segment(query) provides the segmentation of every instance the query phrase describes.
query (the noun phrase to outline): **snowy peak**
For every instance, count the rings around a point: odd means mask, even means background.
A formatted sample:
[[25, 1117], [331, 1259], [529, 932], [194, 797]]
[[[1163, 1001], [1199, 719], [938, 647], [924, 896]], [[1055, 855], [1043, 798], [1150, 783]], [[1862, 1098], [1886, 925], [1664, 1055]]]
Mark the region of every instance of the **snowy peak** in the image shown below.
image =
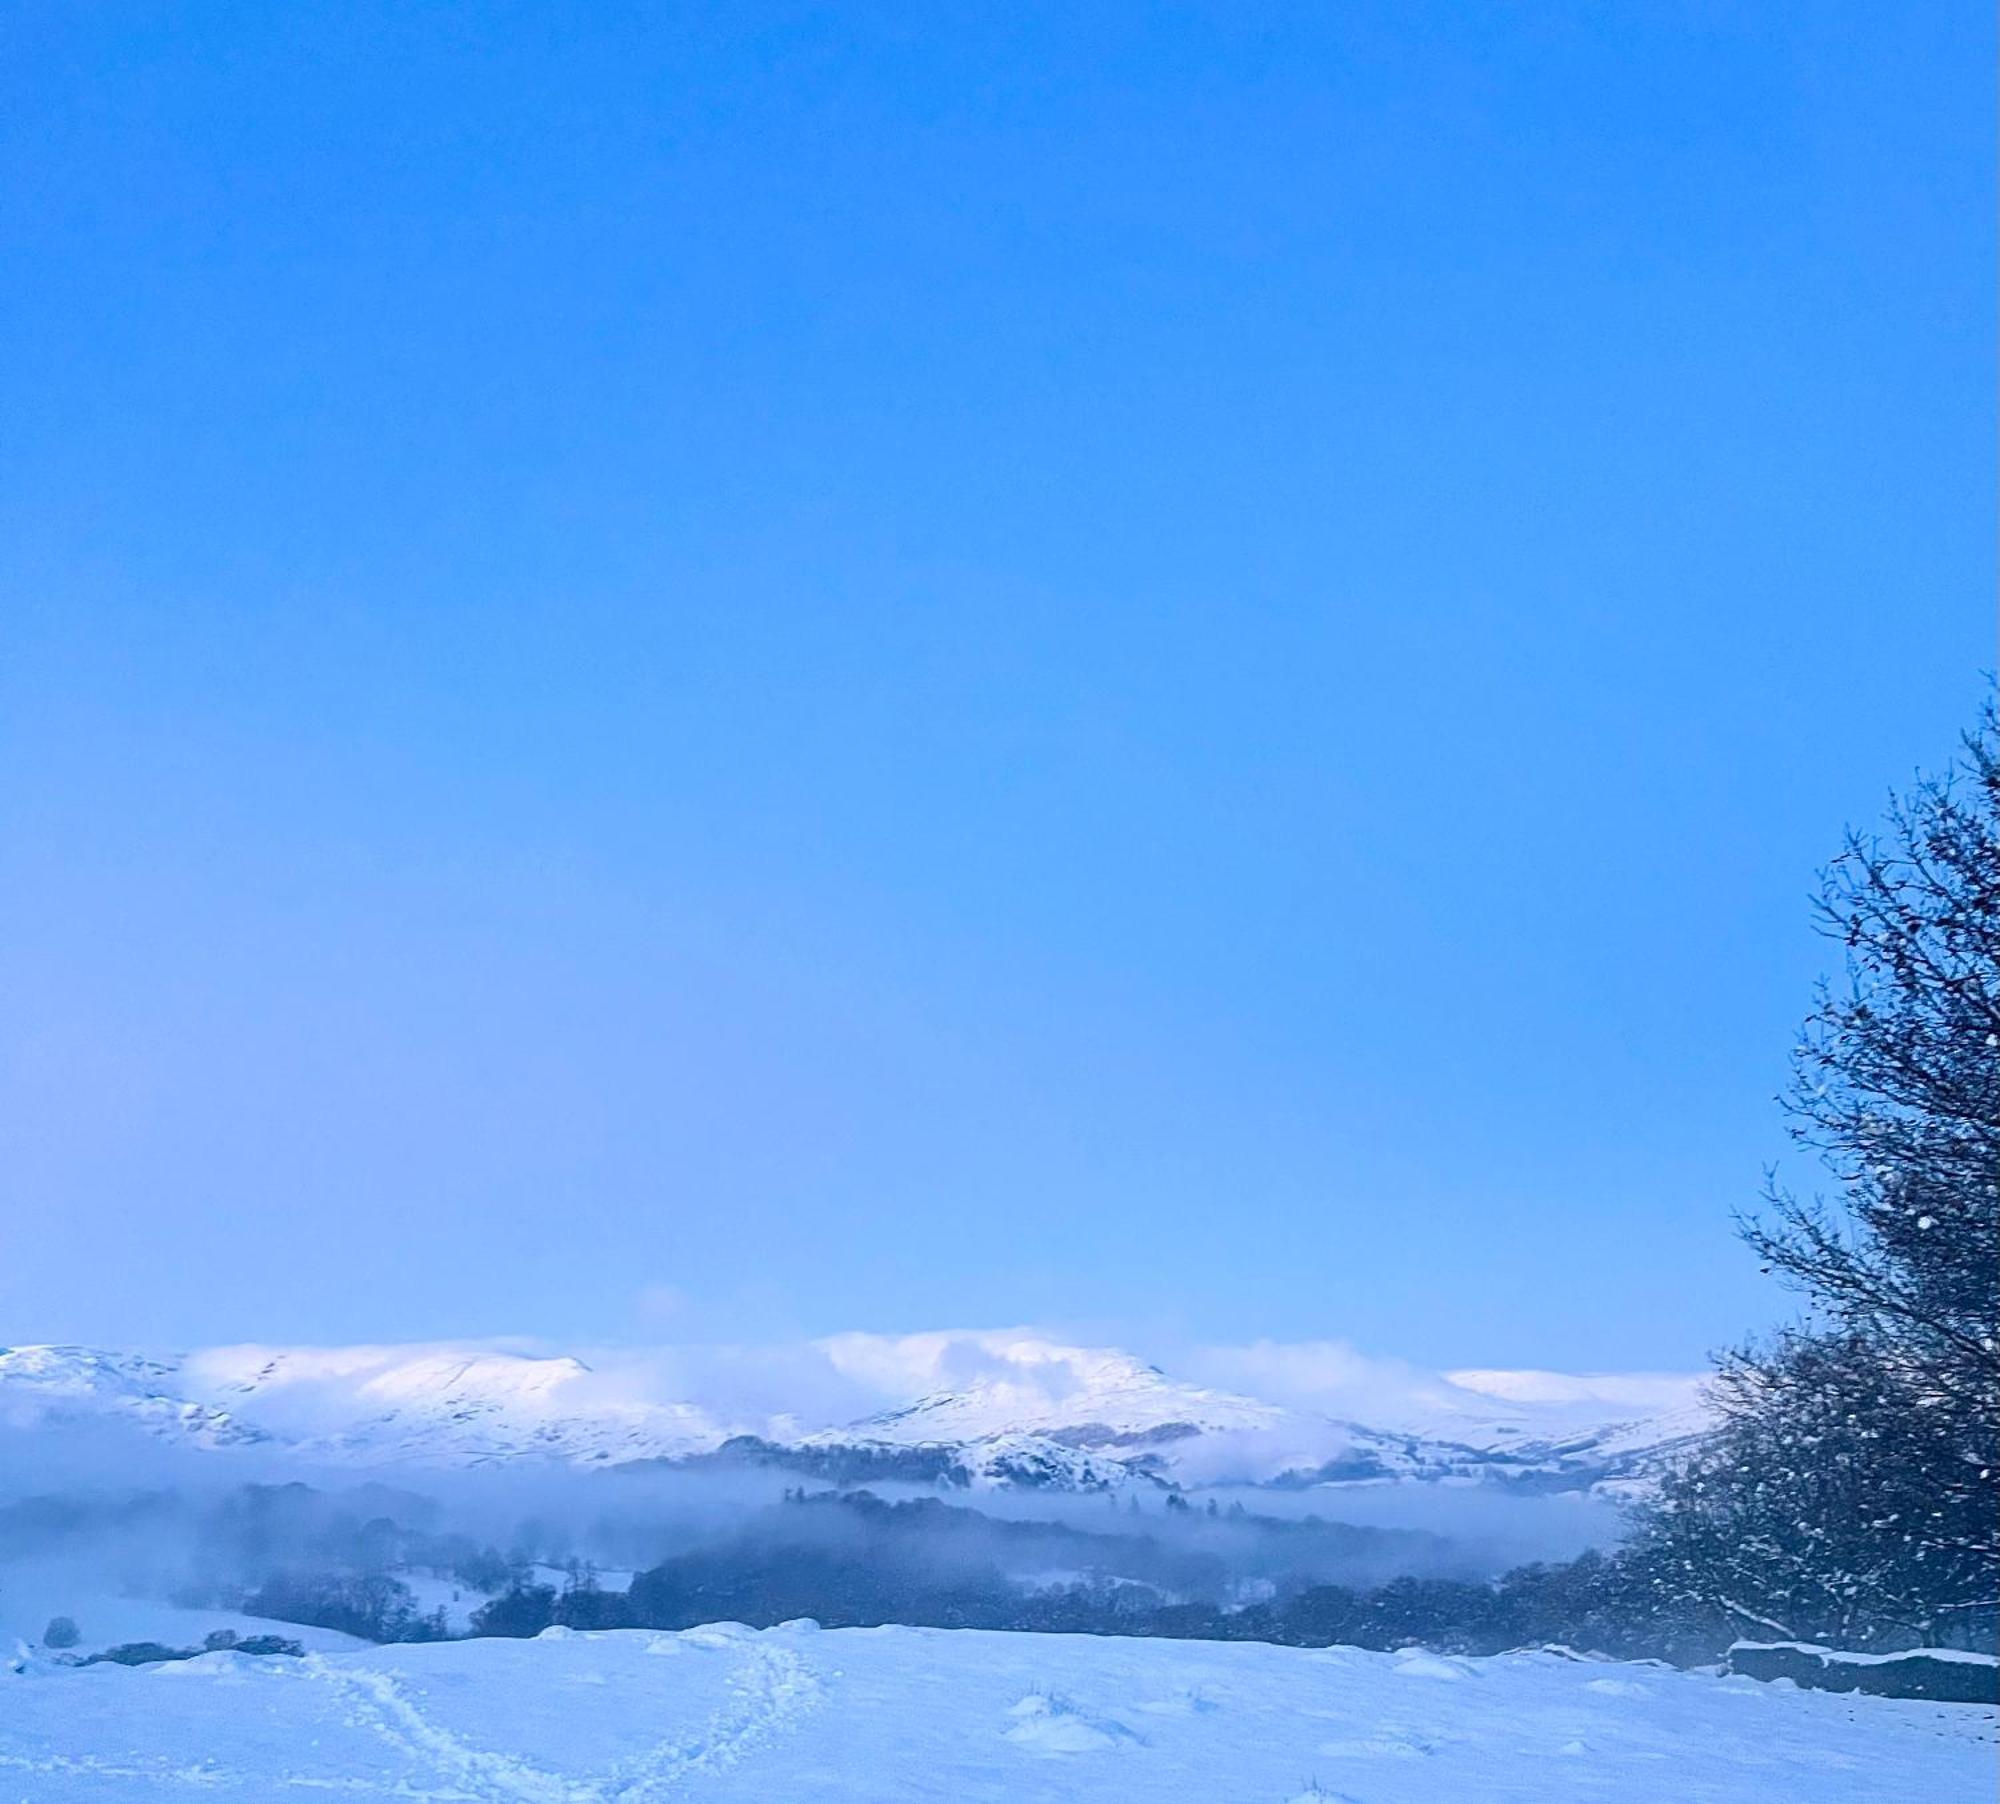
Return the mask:
[[1158, 1369], [1116, 1349], [1073, 1347], [1025, 1335], [967, 1334], [904, 1337], [889, 1348], [858, 1353], [853, 1336], [829, 1343], [836, 1360], [928, 1381], [933, 1385], [910, 1402], [880, 1411], [851, 1425], [850, 1432], [901, 1443], [978, 1440], [996, 1434], [1031, 1432], [1058, 1436], [1079, 1445], [1111, 1445], [1197, 1433], [1273, 1427], [1284, 1412], [1246, 1397], [1171, 1380]]

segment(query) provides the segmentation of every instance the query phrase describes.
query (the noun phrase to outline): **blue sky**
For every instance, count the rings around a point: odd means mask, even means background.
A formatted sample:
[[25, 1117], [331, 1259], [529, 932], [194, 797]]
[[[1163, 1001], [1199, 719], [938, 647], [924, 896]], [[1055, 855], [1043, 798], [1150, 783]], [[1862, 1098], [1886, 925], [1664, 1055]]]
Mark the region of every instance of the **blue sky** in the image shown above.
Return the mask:
[[1137, 1340], [1335, 1337], [1436, 1364], [1683, 1365], [1783, 1308], [1729, 1230], [1786, 1142], [1771, 1098], [1824, 951], [1806, 925], [1812, 869], [1971, 716], [1991, 654], [1991, 20], [1972, 5], [1232, 5], [1159, 7], [15, 7], [0, 94], [7, 164], [0, 443], [0, 1337], [172, 1342], [530, 1333], [590, 1342], [1041, 1321]]

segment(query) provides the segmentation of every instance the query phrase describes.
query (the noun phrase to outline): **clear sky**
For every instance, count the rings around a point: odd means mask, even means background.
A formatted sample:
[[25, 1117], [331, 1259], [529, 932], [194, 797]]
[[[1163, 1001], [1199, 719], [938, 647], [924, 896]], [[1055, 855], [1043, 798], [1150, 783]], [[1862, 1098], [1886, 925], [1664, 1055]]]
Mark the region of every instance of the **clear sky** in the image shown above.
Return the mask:
[[1783, 1307], [1729, 1232], [1786, 1141], [1771, 1099], [1824, 949], [1806, 921], [1811, 871], [1899, 779], [1947, 754], [1992, 664], [1991, 9], [1968, 4], [801, 5], [184, 7], [9, 7], [0, 304], [0, 1338], [173, 1342], [531, 1333], [589, 1342], [1040, 1321], [1127, 1338], [1335, 1337], [1432, 1363], [1682, 1366]]

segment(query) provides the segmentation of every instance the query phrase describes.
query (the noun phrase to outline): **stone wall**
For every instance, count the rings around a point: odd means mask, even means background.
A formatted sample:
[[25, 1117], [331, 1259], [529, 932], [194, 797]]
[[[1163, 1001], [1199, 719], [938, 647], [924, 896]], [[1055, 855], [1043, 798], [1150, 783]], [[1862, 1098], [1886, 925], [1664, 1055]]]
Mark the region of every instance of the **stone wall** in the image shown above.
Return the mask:
[[1993, 1656], [1948, 1649], [1920, 1649], [1885, 1655], [1853, 1654], [1805, 1643], [1737, 1643], [1729, 1650], [1728, 1671], [1762, 1680], [1789, 1679], [1806, 1688], [1861, 1692], [1880, 1696], [1982, 1704], [2000, 1704], [2000, 1661]]

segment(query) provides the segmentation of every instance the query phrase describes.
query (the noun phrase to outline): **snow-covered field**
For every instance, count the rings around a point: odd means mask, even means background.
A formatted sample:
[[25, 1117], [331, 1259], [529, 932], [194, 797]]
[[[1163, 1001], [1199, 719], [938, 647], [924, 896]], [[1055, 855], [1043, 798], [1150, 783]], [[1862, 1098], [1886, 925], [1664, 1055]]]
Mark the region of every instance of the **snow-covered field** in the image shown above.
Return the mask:
[[1876, 1804], [1887, 1795], [1956, 1804], [1993, 1796], [1996, 1716], [1988, 1710], [1796, 1691], [1785, 1686], [1532, 1654], [1477, 1660], [1249, 1645], [886, 1628], [822, 1632], [803, 1624], [761, 1632], [728, 1624], [676, 1634], [623, 1632], [379, 1648], [286, 1660], [223, 1654], [151, 1669], [30, 1667], [0, 1678], [0, 1796], [43, 1804], [307, 1794], [559, 1804], [693, 1800], [1079, 1800], [1385, 1804], [1748, 1801]]

